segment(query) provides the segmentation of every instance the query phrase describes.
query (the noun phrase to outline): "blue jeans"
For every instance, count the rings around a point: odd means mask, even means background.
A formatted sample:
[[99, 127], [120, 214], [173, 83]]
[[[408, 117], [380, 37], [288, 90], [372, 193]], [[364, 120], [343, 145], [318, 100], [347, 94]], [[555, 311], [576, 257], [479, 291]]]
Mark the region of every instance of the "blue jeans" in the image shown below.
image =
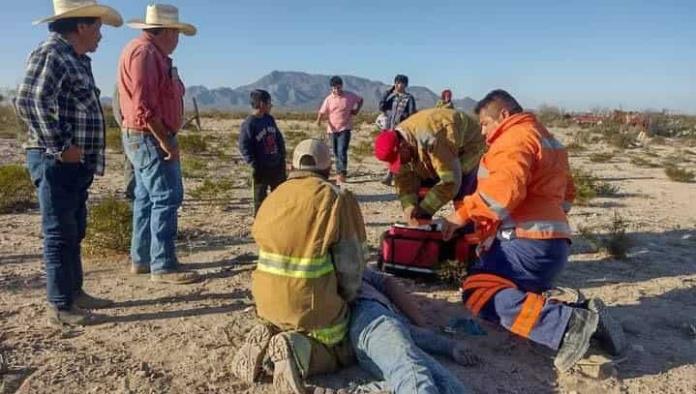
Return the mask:
[[353, 307], [349, 335], [359, 363], [361, 367], [376, 377], [386, 380], [386, 388], [397, 394], [404, 393], [462, 394], [469, 391], [452, 373], [424, 351], [450, 356], [455, 342], [428, 330], [412, 326], [404, 317], [376, 301], [359, 299]]
[[[494, 297], [481, 311], [481, 318], [498, 323], [507, 329], [511, 328], [520, 311], [527, 296], [527, 292], [539, 293], [553, 288], [553, 282], [567, 261], [569, 253], [569, 242], [565, 239], [554, 239], [540, 240], [516, 238], [508, 239], [496, 238], [491, 247], [470, 269], [470, 274], [481, 273], [492, 273], [506, 278], [514, 282], [519, 288], [511, 288], [500, 291]], [[543, 307], [540, 316], [527, 338], [554, 350], [558, 350], [572, 312], [572, 307], [560, 303], [546, 301]]]
[[333, 152], [336, 159], [336, 170], [337, 174], [345, 176], [347, 175], [348, 153], [348, 149], [351, 137], [351, 130], [345, 130], [335, 133], [331, 133]]
[[[133, 264], [137, 266], [149, 266], [152, 274], [174, 272], [178, 266], [175, 248], [175, 240], [177, 233], [177, 212], [183, 200], [183, 186], [179, 161], [166, 161], [158, 142], [151, 134], [123, 130], [122, 137], [127, 157], [133, 165], [135, 177], [135, 198], [133, 204], [133, 232], [131, 244], [131, 256]], [[170, 136], [170, 143], [176, 144], [176, 136]]]
[[70, 308], [76, 294], [82, 290], [83, 276], [81, 257], [81, 242], [85, 235], [88, 191], [95, 174], [82, 163], [62, 163], [47, 155], [42, 149], [29, 149], [26, 153], [26, 159], [31, 178], [37, 190], [42, 220], [44, 265], [47, 277], [47, 287], [48, 301], [58, 309], [65, 310]]

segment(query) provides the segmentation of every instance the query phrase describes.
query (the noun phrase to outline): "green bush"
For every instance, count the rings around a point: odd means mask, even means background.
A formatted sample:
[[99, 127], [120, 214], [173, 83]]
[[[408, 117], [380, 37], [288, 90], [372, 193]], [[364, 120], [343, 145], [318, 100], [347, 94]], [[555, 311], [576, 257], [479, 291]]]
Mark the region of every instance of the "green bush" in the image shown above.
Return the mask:
[[91, 206], [88, 215], [88, 222], [86, 236], [83, 243], [86, 254], [96, 256], [112, 253], [124, 253], [129, 251], [132, 232], [132, 210], [130, 204], [121, 198], [114, 196], [110, 196]]
[[0, 166], [0, 214], [6, 213], [21, 212], [25, 210], [36, 206], [35, 188], [27, 170], [24, 166], [15, 164]]
[[220, 179], [213, 180], [208, 178], [205, 178], [201, 185], [192, 190], [190, 194], [194, 199], [207, 200], [219, 200], [228, 199], [232, 198], [231, 193], [234, 187], [232, 181]]
[[181, 162], [182, 175], [186, 178], [200, 178], [204, 176], [207, 165], [206, 161], [194, 157], [184, 156]]
[[670, 180], [687, 183], [693, 182], [695, 177], [694, 172], [684, 169], [680, 168], [673, 164], [666, 164], [664, 167], [664, 171]]
[[197, 154], [206, 152], [207, 148], [208, 148], [207, 143], [203, 136], [200, 134], [179, 134], [177, 138], [178, 138], [179, 149], [183, 152]]
[[579, 228], [580, 234], [598, 249], [607, 253], [615, 259], [623, 260], [627, 257], [627, 253], [633, 245], [633, 240], [625, 233], [630, 224], [616, 211], [614, 211], [612, 221], [608, 225], [598, 228], [599, 234], [590, 228], [584, 227]]
[[575, 203], [578, 205], [587, 205], [591, 199], [598, 197], [610, 197], [616, 195], [620, 191], [618, 187], [609, 183], [600, 181], [596, 176], [580, 168], [572, 169], [572, 175], [576, 190], [576, 199]]

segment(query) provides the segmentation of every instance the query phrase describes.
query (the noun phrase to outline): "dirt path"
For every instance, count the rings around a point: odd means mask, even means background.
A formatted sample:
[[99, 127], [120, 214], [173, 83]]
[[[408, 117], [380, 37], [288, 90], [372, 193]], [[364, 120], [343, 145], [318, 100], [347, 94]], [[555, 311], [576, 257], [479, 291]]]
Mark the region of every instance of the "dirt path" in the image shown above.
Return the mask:
[[[42, 393], [271, 393], [268, 382], [251, 387], [236, 380], [227, 369], [231, 355], [255, 320], [249, 286], [256, 251], [249, 233], [250, 194], [244, 173], [229, 155], [222, 159], [211, 156], [204, 157], [210, 176], [232, 180], [233, 188], [223, 200], [203, 201], [191, 198], [190, 193], [201, 180], [186, 180], [187, 196], [181, 214], [178, 253], [183, 262], [207, 277], [202, 283], [179, 287], [156, 284], [127, 274], [128, 260], [120, 256], [86, 261], [86, 290], [92, 294], [116, 300], [114, 307], [104, 310], [109, 322], [80, 330], [60, 332], [45, 325], [45, 284], [41, 266], [40, 218], [36, 210], [22, 214], [0, 215], [0, 349], [9, 361], [9, 369], [2, 376], [5, 392]], [[627, 330], [631, 348], [616, 364], [617, 376], [603, 380], [593, 379], [577, 371], [560, 375], [552, 369], [551, 355], [486, 324], [487, 337], [460, 337], [484, 357], [484, 365], [467, 369], [442, 361], [479, 393], [555, 392], [576, 393], [696, 393], [696, 219], [696, 185], [668, 181], [661, 168], [639, 168], [630, 163], [627, 153], [618, 153], [606, 163], [592, 163], [589, 154], [609, 148], [596, 144], [572, 158], [572, 166], [582, 166], [620, 189], [614, 198], [596, 198], [589, 207], [575, 207], [571, 214], [572, 227], [598, 227], [611, 222], [613, 210], [629, 221], [628, 234], [635, 242], [626, 261], [616, 261], [597, 251], [581, 236], [575, 240], [570, 264], [560, 278], [560, 284], [579, 288], [589, 295], [603, 297]], [[398, 217], [398, 204], [391, 190], [379, 183], [383, 168], [370, 157], [358, 162], [354, 156], [349, 188], [359, 195], [372, 248], [382, 231]], [[444, 287], [406, 282], [420, 300], [434, 327], [453, 315], [463, 315], [456, 291]], [[108, 176], [97, 180], [92, 189], [92, 202], [122, 189], [121, 156], [111, 152]], [[232, 152], [229, 130], [237, 129], [239, 121], [205, 120], [208, 138], [216, 138], [223, 152]], [[365, 381], [370, 378], [355, 367], [337, 374], [313, 380], [336, 388]], [[1, 164], [21, 160], [14, 143], [0, 139]], [[663, 146], [650, 151], [664, 158], [681, 151], [692, 164], [696, 159], [679, 146]], [[353, 148], [365, 140], [365, 132], [353, 141]], [[556, 133], [563, 139], [572, 131], [562, 130]], [[632, 149], [630, 155], [643, 155], [643, 149]], [[284, 130], [302, 127], [285, 123]]]

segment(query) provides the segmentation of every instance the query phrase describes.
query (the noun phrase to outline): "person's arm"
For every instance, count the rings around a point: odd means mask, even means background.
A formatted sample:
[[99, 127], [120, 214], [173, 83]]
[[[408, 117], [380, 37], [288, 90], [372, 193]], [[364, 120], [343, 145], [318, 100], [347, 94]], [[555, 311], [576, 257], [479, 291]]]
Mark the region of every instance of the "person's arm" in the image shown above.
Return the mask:
[[337, 222], [327, 230], [334, 232], [336, 240], [330, 247], [338, 283], [338, 289], [342, 298], [348, 302], [352, 301], [357, 296], [362, 280], [363, 272], [365, 268], [367, 246], [364, 220], [358, 202], [350, 191], [341, 191], [335, 203], [331, 215]]
[[461, 184], [462, 172], [458, 156], [456, 150], [441, 131], [429, 146], [424, 141], [423, 145], [430, 155], [432, 165], [439, 179], [438, 183], [431, 188], [419, 204], [420, 209], [432, 215], [436, 212], [443, 206], [452, 200], [457, 193]]
[[406, 111], [405, 118], [407, 118], [417, 112], [416, 102], [414, 96], [411, 94], [409, 94], [409, 98]]
[[394, 96], [392, 95], [394, 91], [395, 87], [393, 86], [385, 92], [380, 100], [379, 104], [379, 108], [381, 112], [387, 112], [391, 110], [392, 102]]
[[256, 168], [256, 160], [254, 150], [254, 140], [251, 128], [251, 121], [247, 118], [240, 127], [239, 142], [239, 148], [240, 152], [246, 163], [250, 165], [252, 168]]
[[362, 97], [357, 95], [355, 95], [357, 100], [357, 105], [355, 109], [351, 112], [353, 116], [358, 115], [363, 105], [364, 101]]
[[572, 203], [575, 201], [576, 195], [576, 190], [573, 177], [570, 171], [568, 173], [567, 180], [565, 196], [563, 204], [563, 210], [566, 214], [569, 213], [572, 207]]
[[68, 162], [77, 162], [82, 158], [82, 148], [73, 144], [73, 136], [70, 130], [63, 130], [60, 125], [59, 118], [59, 105], [57, 97], [60, 88], [67, 74], [63, 63], [52, 53], [31, 54], [28, 61], [26, 74], [23, 82], [19, 89], [15, 102], [18, 115], [30, 128], [36, 132], [49, 153], [61, 156], [61, 160]]
[[384, 276], [384, 284], [385, 294], [414, 325], [422, 327], [426, 325], [426, 320], [421, 311], [414, 298], [409, 294], [405, 290], [394, 277]]
[[481, 133], [480, 126], [479, 124], [467, 115], [463, 113], [459, 113], [462, 122], [460, 126], [463, 131], [464, 139], [462, 143], [462, 147], [459, 152], [460, 161], [463, 173], [467, 173], [474, 169], [479, 162], [482, 155], [485, 149], [485, 141]]
[[418, 204], [418, 191], [420, 184], [419, 178], [416, 172], [412, 170], [411, 166], [407, 165], [402, 165], [398, 173], [394, 175], [394, 185], [405, 216], [406, 222], [411, 216], [411, 212]]
[[328, 97], [326, 97], [322, 103], [317, 113], [316, 123], [319, 127], [321, 125], [321, 121], [325, 118], [325, 116], [328, 112]]
[[271, 118], [274, 126], [277, 132], [277, 143], [279, 151], [279, 152], [285, 164], [286, 154], [286, 149], [284, 137], [274, 118], [272, 116]]

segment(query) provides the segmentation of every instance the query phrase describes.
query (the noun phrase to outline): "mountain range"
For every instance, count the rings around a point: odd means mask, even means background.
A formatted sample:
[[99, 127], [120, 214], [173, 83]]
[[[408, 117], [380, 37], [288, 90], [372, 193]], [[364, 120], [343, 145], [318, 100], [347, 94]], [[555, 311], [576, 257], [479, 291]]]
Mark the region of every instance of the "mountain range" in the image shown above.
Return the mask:
[[[329, 80], [331, 76], [292, 71], [274, 71], [250, 84], [233, 88], [224, 87], [212, 89], [202, 86], [191, 86], [187, 88], [185, 102], [190, 106], [194, 97], [200, 109], [237, 110], [249, 110], [249, 93], [255, 89], [265, 89], [272, 95], [273, 104], [276, 109], [300, 111], [314, 111], [318, 109], [324, 98], [330, 93]], [[381, 82], [348, 75], [340, 75], [344, 83], [344, 89], [354, 92], [364, 98], [364, 108], [368, 110], [377, 110], [378, 103], [383, 93], [392, 86]], [[439, 98], [438, 94], [425, 87], [417, 86], [409, 86], [408, 91], [415, 97], [418, 108], [426, 108], [434, 106]], [[476, 104], [476, 100], [466, 97], [462, 99], [454, 100], [455, 106], [460, 110], [470, 112]]]

